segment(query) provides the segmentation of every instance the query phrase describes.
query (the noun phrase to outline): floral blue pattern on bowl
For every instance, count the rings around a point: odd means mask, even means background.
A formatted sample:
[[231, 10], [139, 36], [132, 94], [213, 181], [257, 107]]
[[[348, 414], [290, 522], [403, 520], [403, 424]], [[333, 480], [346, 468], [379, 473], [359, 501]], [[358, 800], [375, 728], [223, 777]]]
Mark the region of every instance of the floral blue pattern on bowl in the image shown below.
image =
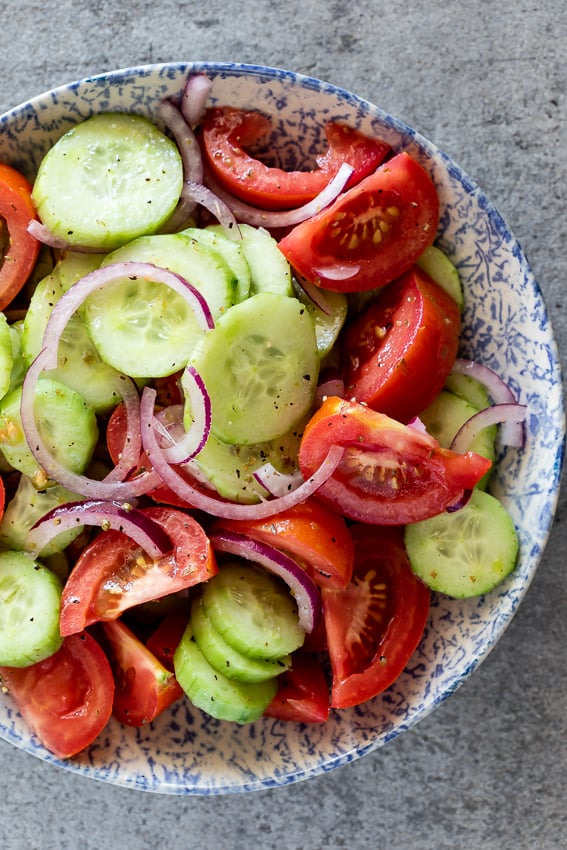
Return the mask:
[[272, 116], [282, 167], [306, 167], [321, 144], [323, 122], [337, 119], [388, 140], [397, 150], [406, 149], [426, 167], [438, 187], [442, 211], [438, 241], [460, 270], [466, 300], [461, 355], [485, 363], [505, 379], [528, 409], [526, 448], [501, 452], [492, 488], [511, 513], [519, 532], [521, 552], [517, 569], [493, 594], [461, 602], [435, 594], [424, 638], [403, 675], [385, 694], [359, 707], [334, 713], [325, 725], [300, 726], [267, 719], [242, 727], [210, 718], [181, 700], [149, 727], [132, 730], [112, 721], [95, 743], [80, 756], [63, 763], [48, 753], [30, 733], [9, 696], [0, 695], [0, 737], [34, 755], [84, 776], [142, 790], [181, 795], [207, 795], [253, 791], [315, 777], [378, 749], [417, 723], [447, 699], [465, 681], [496, 644], [529, 587], [545, 547], [556, 509], [565, 438], [562, 380], [557, 349], [545, 304], [526, 258], [498, 212], [476, 184], [443, 152], [410, 128], [373, 105], [331, 85], [287, 71], [248, 65], [203, 63], [173, 63], [122, 70], [65, 85], [17, 107], [0, 117], [0, 159], [24, 170], [30, 177], [51, 144], [70, 126], [96, 112], [111, 110], [134, 111], [156, 119], [159, 98], [179, 95], [189, 73], [206, 72], [213, 81], [212, 102], [265, 111]]

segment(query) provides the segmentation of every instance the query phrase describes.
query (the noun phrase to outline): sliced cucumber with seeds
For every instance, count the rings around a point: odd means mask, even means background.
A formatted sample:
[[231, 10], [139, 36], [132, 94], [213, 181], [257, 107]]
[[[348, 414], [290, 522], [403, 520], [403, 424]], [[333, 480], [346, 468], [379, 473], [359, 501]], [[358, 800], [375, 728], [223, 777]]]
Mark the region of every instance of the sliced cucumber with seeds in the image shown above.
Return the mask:
[[287, 586], [281, 579], [251, 564], [232, 559], [224, 563], [217, 574], [205, 584], [202, 596], [204, 610], [212, 625], [230, 646], [250, 658], [277, 661], [303, 645], [305, 633], [299, 624], [297, 606]]
[[229, 678], [218, 671], [209, 663], [199, 648], [192, 634], [191, 626], [188, 625], [174, 653], [174, 671], [177, 680], [193, 705], [217, 719], [235, 722], [241, 724], [251, 723], [260, 718], [267, 707], [273, 699], [277, 691], [277, 682], [275, 678], [261, 682], [240, 682]]
[[224, 498], [231, 501], [249, 504], [257, 503], [268, 497], [269, 493], [256, 479], [254, 473], [268, 462], [283, 474], [290, 475], [298, 471], [298, 452], [304, 425], [303, 421], [289, 432], [274, 440], [245, 446], [229, 444], [218, 439], [214, 434], [210, 434], [204, 447], [191, 463], [191, 470], [196, 468], [209, 484]]
[[[70, 318], [63, 331], [58, 349], [58, 367], [51, 371], [51, 377], [55, 378], [83, 395], [88, 404], [98, 413], [104, 413], [112, 409], [116, 404], [116, 388], [119, 372], [103, 361], [91, 338], [83, 317], [78, 312]], [[65, 291], [60, 281], [60, 274], [57, 269], [53, 273], [39, 282], [32, 297], [23, 323], [22, 344], [24, 359], [29, 366], [41, 349], [45, 329], [54, 307]]]
[[[27, 540], [29, 531], [38, 520], [52, 509], [67, 502], [76, 501], [81, 498], [59, 485], [42, 490], [37, 490], [27, 475], [21, 475], [15, 494], [7, 503], [0, 525], [0, 548], [21, 551], [30, 551]], [[82, 530], [82, 525], [63, 532], [52, 539], [41, 551], [34, 553], [38, 557], [45, 558], [62, 551], [75, 540]]]
[[8, 551], [0, 553], [0, 666], [27, 667], [52, 655], [59, 649], [62, 641], [59, 631], [59, 616], [62, 587], [60, 580], [41, 563], [20, 552]]
[[228, 643], [214, 627], [204, 608], [202, 601], [199, 597], [193, 603], [191, 609], [191, 625], [196, 643], [208, 662], [217, 670], [230, 679], [245, 682], [261, 682], [270, 680], [289, 669], [291, 662], [290, 654], [274, 661], [251, 658], [238, 651]]
[[72, 245], [111, 250], [141, 235], [153, 233], [168, 219], [178, 203], [183, 183], [182, 160], [176, 145], [146, 118], [134, 114], [104, 113], [87, 119], [64, 134], [47, 153], [40, 165], [33, 189], [33, 197], [40, 219], [54, 234]]
[[[218, 320], [215, 328], [200, 338], [190, 358], [190, 363], [202, 377], [211, 399], [213, 433], [224, 442], [244, 445], [271, 440], [289, 431], [306, 415], [313, 403], [319, 370], [316, 338], [313, 323], [306, 309], [297, 299], [263, 292], [236, 305]], [[186, 422], [190, 417], [190, 408], [186, 409]]]
[[[90, 296], [85, 303], [87, 327], [102, 358], [119, 371], [136, 378], [160, 377], [172, 374], [184, 367], [198, 339], [203, 335], [191, 308], [182, 296], [164, 284], [149, 280], [124, 277]], [[228, 310], [236, 297], [236, 281], [232, 272], [220, 254], [182, 234], [162, 234], [138, 239], [107, 256], [102, 265], [131, 261], [149, 263], [179, 274], [202, 293], [215, 319]]]
[[[35, 412], [38, 428], [47, 446], [53, 455], [69, 469], [76, 473], [83, 473], [93, 454], [98, 438], [97, 420], [93, 410], [85, 401], [82, 395], [64, 384], [51, 378], [41, 377], [37, 385], [35, 400]], [[25, 439], [20, 412], [21, 400], [21, 386], [7, 395], [0, 404], [0, 449], [8, 462], [13, 468], [29, 476], [38, 489], [43, 489], [48, 483], [44, 472], [35, 459]]]
[[451, 513], [446, 512], [427, 520], [409, 525], [405, 528], [405, 544], [413, 572], [432, 589], [455, 598], [464, 598], [481, 595], [490, 592], [511, 573], [516, 564], [519, 546], [517, 534], [511, 517], [500, 501], [485, 491], [475, 489], [466, 505], [459, 510]]
[[416, 265], [422, 269], [430, 278], [441, 286], [456, 302], [462, 311], [464, 304], [464, 297], [459, 274], [457, 269], [444, 252], [435, 245], [432, 245], [427, 248], [416, 261]]
[[[425, 410], [420, 413], [419, 417], [430, 434], [437, 439], [442, 447], [449, 448], [453, 439], [463, 424], [472, 416], [479, 412], [479, 409], [455, 394], [447, 390], [443, 390]], [[496, 455], [495, 443], [497, 432], [497, 425], [491, 425], [480, 432], [471, 442], [469, 449], [494, 462]], [[476, 485], [485, 488], [488, 482], [491, 470]]]

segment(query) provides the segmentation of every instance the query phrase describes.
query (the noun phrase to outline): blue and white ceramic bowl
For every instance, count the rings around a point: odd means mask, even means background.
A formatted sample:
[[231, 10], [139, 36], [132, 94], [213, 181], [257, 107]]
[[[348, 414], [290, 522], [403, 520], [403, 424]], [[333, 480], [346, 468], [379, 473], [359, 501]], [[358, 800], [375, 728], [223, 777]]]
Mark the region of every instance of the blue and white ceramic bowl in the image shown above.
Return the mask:
[[540, 291], [522, 251], [499, 214], [473, 181], [429, 141], [375, 106], [331, 85], [286, 71], [236, 64], [174, 63], [123, 70], [66, 85], [15, 108], [0, 118], [0, 158], [25, 171], [31, 178], [44, 153], [73, 123], [104, 110], [129, 110], [155, 118], [159, 99], [180, 94], [188, 73], [204, 70], [211, 78], [213, 102], [263, 110], [275, 117], [276, 136], [287, 139], [282, 149], [284, 167], [299, 167], [319, 144], [322, 123], [335, 118], [386, 139], [394, 148], [407, 150], [427, 168], [438, 188], [442, 210], [438, 241], [459, 268], [466, 297], [462, 354], [490, 366], [505, 379], [528, 408], [527, 443], [523, 451], [508, 450], [499, 460], [493, 487], [512, 515], [520, 534], [521, 550], [518, 568], [494, 593], [464, 602], [435, 596], [426, 633], [407, 670], [388, 692], [356, 709], [333, 713], [327, 724], [307, 727], [265, 719], [248, 727], [215, 721], [181, 700], [148, 728], [128, 729], [113, 721], [86, 753], [65, 763], [57, 762], [30, 733], [9, 696], [0, 695], [0, 734], [4, 739], [46, 761], [56, 763], [83, 776], [143, 790], [180, 795], [207, 795], [248, 791], [284, 785], [317, 776], [375, 750], [413, 726], [450, 696], [471, 674], [497, 642], [528, 589], [544, 549], [555, 512], [564, 447], [564, 417], [560, 368], [552, 329]]

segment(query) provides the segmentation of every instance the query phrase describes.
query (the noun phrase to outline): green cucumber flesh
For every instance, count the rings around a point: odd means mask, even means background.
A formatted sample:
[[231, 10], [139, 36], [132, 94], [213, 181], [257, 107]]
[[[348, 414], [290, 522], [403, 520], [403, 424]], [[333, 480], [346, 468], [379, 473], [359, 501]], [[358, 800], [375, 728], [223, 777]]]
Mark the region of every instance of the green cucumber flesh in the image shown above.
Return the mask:
[[[289, 431], [305, 416], [313, 404], [319, 370], [316, 338], [313, 323], [305, 307], [295, 298], [263, 292], [232, 307], [217, 323], [215, 328], [200, 338], [190, 358], [190, 363], [202, 377], [211, 399], [212, 417], [212, 431], [219, 439], [229, 443], [244, 445], [272, 440]], [[189, 421], [191, 412], [188, 406], [184, 417]]]
[[240, 682], [229, 678], [218, 671], [208, 662], [196, 643], [190, 625], [186, 629], [174, 653], [174, 672], [177, 680], [193, 705], [216, 719], [230, 721], [242, 724], [250, 723], [259, 719], [274, 697], [277, 691], [277, 682], [275, 678], [261, 682]]
[[249, 267], [251, 276], [251, 294], [266, 292], [289, 296], [293, 296], [293, 285], [290, 265], [278, 247], [277, 241], [267, 230], [244, 224], [239, 224], [242, 250]]
[[455, 301], [462, 311], [464, 304], [464, 297], [459, 274], [457, 269], [444, 252], [438, 246], [432, 245], [427, 248], [416, 261], [416, 265], [447, 292]]
[[62, 587], [60, 580], [41, 563], [30, 558], [22, 552], [6, 551], [0, 553], [0, 666], [24, 667], [29, 666], [50, 656], [58, 650], [62, 642], [59, 631], [59, 616]]
[[2, 399], [10, 389], [11, 377], [14, 364], [14, 354], [10, 326], [4, 313], [0, 313], [0, 399]]
[[519, 548], [518, 538], [511, 516], [500, 501], [483, 490], [475, 489], [466, 505], [455, 512], [445, 512], [432, 518], [405, 527], [405, 543], [412, 570], [431, 589], [455, 598], [464, 598], [481, 595], [491, 591], [506, 578], [515, 567]]
[[292, 656], [288, 655], [274, 661], [251, 658], [240, 652], [230, 645], [214, 627], [205, 610], [201, 598], [196, 598], [193, 603], [191, 609], [191, 626], [196, 643], [208, 662], [217, 670], [230, 679], [245, 682], [255, 682], [266, 681], [277, 676], [289, 668]]
[[306, 636], [298, 621], [297, 606], [287, 586], [281, 579], [254, 565], [233, 559], [222, 564], [218, 573], [206, 583], [202, 596], [203, 607], [212, 625], [228, 644], [241, 653], [251, 658], [277, 661], [302, 646]]
[[231, 269], [236, 282], [235, 293], [235, 302], [242, 301], [250, 295], [251, 279], [250, 269], [244, 255], [240, 241], [226, 236], [221, 226], [211, 225], [204, 228], [191, 227], [181, 232], [186, 235], [219, 253]]
[[33, 188], [33, 199], [42, 222], [56, 235], [72, 246], [83, 246], [105, 250], [111, 250], [141, 235], [156, 232], [168, 219], [177, 205], [183, 185], [183, 170], [181, 158], [176, 145], [146, 118], [134, 114], [104, 113], [91, 117], [67, 131], [48, 152], [41, 162]]

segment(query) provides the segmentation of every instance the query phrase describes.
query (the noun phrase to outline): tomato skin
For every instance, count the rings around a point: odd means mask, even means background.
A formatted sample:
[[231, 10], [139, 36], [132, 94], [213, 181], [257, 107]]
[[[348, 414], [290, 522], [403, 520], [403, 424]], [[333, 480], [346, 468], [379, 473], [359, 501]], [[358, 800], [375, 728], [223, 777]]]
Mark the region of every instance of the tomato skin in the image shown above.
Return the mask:
[[120, 619], [101, 624], [108, 647], [107, 652], [115, 680], [114, 696], [112, 714], [121, 723], [132, 726], [143, 726], [152, 721], [174, 702], [183, 696], [183, 691], [172, 672], [166, 669], [150, 651]]
[[349, 530], [343, 517], [314, 497], [288, 510], [267, 519], [253, 520], [217, 520], [213, 528], [213, 532], [217, 528], [241, 533], [291, 554], [307, 565], [314, 580], [319, 586], [345, 587], [350, 582], [354, 560], [354, 548]]
[[172, 611], [164, 617], [161, 622], [150, 635], [146, 642], [146, 647], [158, 660], [165, 668], [172, 673], [174, 669], [173, 656], [187, 626], [189, 619], [189, 614], [178, 611]]
[[372, 139], [340, 123], [328, 123], [325, 128], [329, 148], [325, 154], [317, 157], [318, 168], [311, 171], [287, 171], [267, 165], [247, 153], [245, 149], [270, 133], [271, 121], [261, 113], [224, 106], [208, 109], [204, 119], [202, 138], [205, 161], [223, 187], [245, 202], [264, 209], [279, 210], [294, 208], [312, 200], [338, 171], [343, 161], [353, 165], [354, 171], [349, 180], [349, 185], [353, 185], [374, 170], [382, 161], [390, 149], [388, 144], [380, 140]]
[[400, 278], [384, 287], [370, 306], [345, 329], [343, 351], [345, 395], [403, 422], [408, 422], [426, 408], [440, 392], [457, 356], [461, 323], [459, 308], [451, 296], [415, 266]]
[[111, 668], [105, 654], [95, 639], [87, 632], [66, 637], [61, 647], [53, 656], [26, 668], [0, 668], [0, 675], [3, 686], [7, 687], [13, 696], [24, 719], [48, 750], [62, 760], [77, 754], [90, 745], [105, 727], [111, 715], [114, 690], [114, 682]]
[[3, 255], [0, 249], [0, 310], [4, 310], [22, 289], [33, 269], [40, 250], [40, 243], [26, 231], [31, 219], [37, 219], [35, 207], [31, 198], [32, 186], [18, 171], [5, 164], [0, 163], [0, 218], [6, 222], [8, 233], [8, 247]]
[[334, 291], [361, 292], [386, 285], [407, 271], [435, 238], [439, 219], [439, 203], [435, 186], [426, 171], [404, 151], [387, 161], [357, 185], [338, 197], [332, 204], [307, 220], [297, 225], [279, 241], [279, 247], [297, 273], [315, 285]]
[[174, 543], [174, 550], [156, 562], [150, 559], [131, 538], [121, 532], [112, 530], [100, 533], [81, 554], [64, 587], [61, 601], [60, 630], [62, 635], [73, 634], [96, 622], [116, 619], [128, 608], [177, 592], [206, 580], [216, 573], [218, 568], [209, 540], [202, 527], [189, 514], [174, 508], [157, 506], [143, 509], [146, 514], [164, 527]]
[[328, 720], [330, 704], [327, 680], [322, 667], [314, 656], [305, 652], [297, 651], [293, 656], [291, 668], [278, 676], [278, 690], [275, 697], [264, 712], [265, 716], [276, 718], [280, 720], [304, 723], [323, 723]]
[[436, 515], [457, 503], [465, 491], [474, 487], [491, 466], [491, 461], [472, 452], [460, 454], [441, 448], [436, 440], [427, 434], [390, 418], [361, 404], [329, 396], [307, 424], [300, 446], [298, 463], [305, 479], [319, 468], [332, 445], [344, 446], [345, 453], [336, 470], [318, 491], [318, 498], [352, 520], [381, 525], [403, 525]]
[[403, 671], [421, 639], [429, 613], [430, 593], [424, 584], [412, 573], [405, 550], [402, 531], [398, 528], [378, 528], [366, 525], [355, 525], [352, 532], [357, 556], [352, 582], [346, 590], [340, 591], [327, 588], [322, 591], [323, 606], [333, 678], [331, 693], [331, 705], [335, 708], [344, 708], [358, 705], [380, 694], [392, 684]]

